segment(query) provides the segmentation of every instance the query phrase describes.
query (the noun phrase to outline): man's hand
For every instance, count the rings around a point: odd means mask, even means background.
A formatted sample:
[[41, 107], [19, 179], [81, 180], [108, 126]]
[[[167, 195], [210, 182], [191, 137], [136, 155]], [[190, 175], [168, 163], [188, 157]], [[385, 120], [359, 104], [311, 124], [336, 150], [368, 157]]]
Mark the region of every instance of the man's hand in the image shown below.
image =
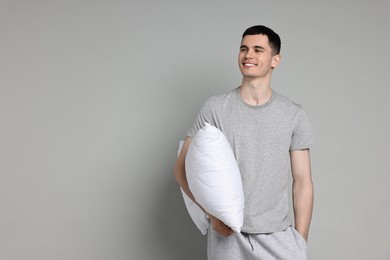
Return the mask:
[[218, 232], [220, 234], [224, 236], [230, 236], [234, 231], [228, 226], [222, 222], [222, 221], [215, 217], [211, 215], [208, 215], [212, 226], [214, 230]]

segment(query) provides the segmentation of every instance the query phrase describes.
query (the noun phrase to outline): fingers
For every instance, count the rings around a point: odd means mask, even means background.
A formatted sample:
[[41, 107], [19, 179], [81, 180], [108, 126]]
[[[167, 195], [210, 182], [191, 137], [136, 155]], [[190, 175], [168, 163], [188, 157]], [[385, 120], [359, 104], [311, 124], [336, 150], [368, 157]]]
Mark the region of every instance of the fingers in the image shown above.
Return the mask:
[[210, 216], [210, 220], [214, 230], [218, 232], [220, 234], [224, 236], [230, 236], [234, 232], [230, 227], [225, 224], [220, 220], [212, 216]]
[[223, 228], [219, 233], [224, 236], [228, 236], [232, 235], [234, 231], [228, 227], [227, 228]]
[[234, 231], [228, 227], [226, 226], [222, 226], [224, 227], [221, 227], [217, 229], [215, 229], [217, 232], [224, 236], [228, 236], [232, 235]]

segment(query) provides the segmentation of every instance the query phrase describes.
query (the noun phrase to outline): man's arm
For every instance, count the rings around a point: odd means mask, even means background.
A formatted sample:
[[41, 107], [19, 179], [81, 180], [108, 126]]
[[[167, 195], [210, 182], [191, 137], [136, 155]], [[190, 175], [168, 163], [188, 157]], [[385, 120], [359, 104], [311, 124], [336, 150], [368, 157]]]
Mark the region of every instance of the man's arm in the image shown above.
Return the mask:
[[313, 207], [314, 193], [313, 184], [311, 174], [310, 151], [309, 149], [290, 151], [291, 165], [292, 174], [293, 180], [293, 203], [295, 222], [295, 227], [300, 234], [307, 240], [308, 238], [309, 229], [311, 220]]
[[212, 225], [214, 229], [222, 235], [227, 236], [231, 235], [234, 231], [226, 225], [221, 221], [215, 217], [207, 213], [203, 207], [196, 202], [195, 198], [189, 188], [186, 176], [185, 169], [185, 158], [190, 144], [192, 140], [192, 137], [187, 137], [183, 145], [176, 162], [174, 169], [174, 175], [176, 180], [188, 197], [196, 203], [205, 213], [209, 218]]
[[182, 147], [177, 159], [174, 169], [174, 175], [176, 180], [182, 189], [190, 199], [196, 203], [195, 197], [193, 195], [189, 188], [186, 176], [185, 169], [185, 159], [188, 149], [189, 146], [192, 140], [192, 138], [191, 137], [187, 137]]

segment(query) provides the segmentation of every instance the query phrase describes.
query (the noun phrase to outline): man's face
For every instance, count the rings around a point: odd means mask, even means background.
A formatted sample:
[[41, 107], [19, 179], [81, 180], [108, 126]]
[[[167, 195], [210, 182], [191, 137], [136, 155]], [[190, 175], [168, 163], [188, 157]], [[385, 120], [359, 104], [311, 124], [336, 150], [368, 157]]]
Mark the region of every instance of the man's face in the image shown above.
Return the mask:
[[267, 35], [257, 34], [259, 35], [248, 35], [244, 37], [241, 43], [240, 50], [238, 58], [239, 67], [241, 72], [244, 77], [251, 78], [263, 78], [271, 75], [272, 69], [276, 67], [280, 60], [280, 55], [273, 55], [272, 50], [269, 44]]

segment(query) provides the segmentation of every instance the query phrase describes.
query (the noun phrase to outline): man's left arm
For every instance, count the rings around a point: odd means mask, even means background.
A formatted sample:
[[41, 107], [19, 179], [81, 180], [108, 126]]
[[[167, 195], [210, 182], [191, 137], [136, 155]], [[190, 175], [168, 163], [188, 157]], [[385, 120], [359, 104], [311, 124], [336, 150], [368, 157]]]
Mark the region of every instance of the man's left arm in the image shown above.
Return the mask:
[[310, 151], [309, 149], [304, 149], [302, 150], [298, 150], [290, 151], [291, 164], [291, 168], [293, 180], [293, 204], [295, 223], [295, 227], [307, 242], [312, 213], [313, 207], [314, 193], [313, 184], [311, 174]]

